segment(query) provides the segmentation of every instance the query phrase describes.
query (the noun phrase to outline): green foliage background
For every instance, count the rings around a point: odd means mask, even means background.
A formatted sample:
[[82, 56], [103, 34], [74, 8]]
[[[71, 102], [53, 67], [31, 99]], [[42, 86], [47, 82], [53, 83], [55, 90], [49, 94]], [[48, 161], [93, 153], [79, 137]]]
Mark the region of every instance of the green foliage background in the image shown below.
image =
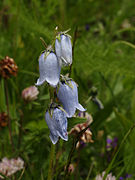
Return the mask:
[[[49, 103], [49, 96], [47, 86], [45, 85], [39, 88], [40, 93], [37, 100], [29, 104], [25, 104], [21, 98], [21, 93], [23, 89], [29, 86], [34, 85], [38, 77], [38, 58], [41, 52], [44, 48], [40, 40], [42, 36], [47, 44], [53, 43], [54, 37], [54, 30], [57, 25], [61, 31], [71, 28], [70, 34], [73, 40], [75, 30], [77, 27], [77, 39], [75, 44], [72, 77], [79, 86], [79, 100], [93, 117], [94, 120], [91, 126], [94, 143], [88, 145], [84, 148], [75, 152], [72, 163], [77, 164], [75, 172], [70, 177], [70, 179], [94, 179], [95, 176], [103, 171], [109, 166], [106, 155], [106, 141], [107, 137], [118, 137], [118, 148], [128, 130], [135, 122], [135, 27], [135, 4], [134, 0], [126, 1], [128, 0], [84, 0], [28, 0], [0, 0], [0, 55], [1, 59], [7, 55], [14, 58], [19, 68], [18, 75], [8, 80], [8, 84], [10, 107], [10, 115], [12, 122], [13, 138], [16, 148], [13, 154], [10, 146], [7, 127], [0, 129], [0, 158], [7, 157], [11, 158], [18, 156], [22, 157], [25, 162], [25, 170], [22, 179], [27, 180], [36, 179], [47, 179], [49, 163], [49, 156], [51, 144], [49, 137], [49, 131], [44, 119], [44, 115]], [[133, 129], [120, 150], [110, 170], [118, 179], [127, 173], [132, 175], [131, 179], [135, 179], [135, 163], [134, 159], [135, 151], [135, 130]], [[62, 154], [55, 169], [54, 179], [61, 179], [63, 176], [63, 171], [72, 143], [72, 137], [69, 137], [69, 142], [64, 142], [60, 141], [56, 148], [56, 153], [61, 152]], [[93, 86], [98, 89], [98, 97], [104, 105], [104, 109], [100, 110], [93, 102], [88, 100]], [[4, 91], [4, 83], [1, 78], [0, 91], [0, 112], [6, 112], [6, 107]], [[17, 146], [18, 142], [18, 137], [19, 127], [22, 111], [23, 113], [23, 135], [20, 147]], [[100, 129], [105, 133], [100, 139], [97, 135]], [[69, 120], [69, 130], [76, 123]], [[20, 177], [21, 171], [11, 178], [17, 179]], [[92, 170], [89, 178], [88, 172], [92, 166]]]

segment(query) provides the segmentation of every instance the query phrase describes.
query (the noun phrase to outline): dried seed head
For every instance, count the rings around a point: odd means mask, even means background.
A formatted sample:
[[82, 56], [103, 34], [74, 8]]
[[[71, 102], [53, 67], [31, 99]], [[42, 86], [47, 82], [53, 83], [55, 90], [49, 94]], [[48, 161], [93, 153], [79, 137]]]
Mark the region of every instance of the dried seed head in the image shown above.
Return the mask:
[[[80, 136], [80, 138], [76, 146], [76, 148], [79, 148], [83, 141], [84, 144], [85, 143], [93, 143], [94, 141], [92, 139], [92, 133], [89, 128]], [[87, 127], [88, 127], [87, 121], [86, 123], [78, 124], [73, 127], [69, 133], [69, 134], [78, 135], [79, 133], [80, 132], [86, 128]]]
[[7, 126], [8, 122], [8, 116], [5, 112], [1, 112], [3, 113], [0, 113], [0, 127], [4, 127]]
[[18, 71], [18, 67], [12, 58], [11, 58], [7, 56], [2, 60], [0, 62], [0, 73], [3, 78], [9, 78], [11, 75], [16, 76]]

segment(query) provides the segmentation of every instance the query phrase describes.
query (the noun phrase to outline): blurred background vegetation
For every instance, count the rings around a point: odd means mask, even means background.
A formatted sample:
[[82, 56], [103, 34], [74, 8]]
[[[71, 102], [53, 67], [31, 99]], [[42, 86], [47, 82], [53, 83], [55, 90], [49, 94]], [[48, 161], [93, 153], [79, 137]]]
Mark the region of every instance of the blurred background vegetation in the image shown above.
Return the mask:
[[[23, 89], [29, 86], [34, 85], [39, 75], [38, 66], [38, 58], [40, 54], [44, 49], [40, 39], [41, 36], [48, 45], [52, 43], [55, 37], [53, 32], [57, 25], [61, 31], [71, 28], [70, 34], [73, 42], [75, 29], [77, 33], [74, 51], [73, 71], [71, 77], [76, 81], [79, 86], [79, 98], [81, 103], [93, 117], [93, 122], [91, 126], [94, 143], [88, 145], [84, 148], [75, 152], [72, 162], [76, 166], [75, 172], [71, 174], [70, 179], [94, 179], [95, 176], [103, 171], [108, 167], [110, 162], [107, 158], [106, 141], [108, 137], [112, 138], [118, 137], [117, 148], [109, 152], [113, 158], [123, 139], [129, 129], [135, 122], [135, 0], [84, 0], [25, 0], [0, 0], [0, 56], [2, 60], [7, 55], [13, 58], [18, 66], [18, 76], [8, 79], [8, 89], [10, 116], [12, 123], [13, 140], [16, 148], [14, 152], [11, 151], [8, 134], [8, 127], [0, 128], [0, 160], [4, 157], [13, 157], [20, 156], [25, 162], [25, 170], [22, 179], [27, 180], [47, 179], [49, 163], [49, 156], [51, 144], [49, 137], [49, 130], [44, 119], [44, 115], [49, 103], [49, 95], [46, 85], [39, 87], [40, 93], [37, 100], [29, 104], [25, 104], [21, 98], [21, 93]], [[134, 159], [135, 153], [135, 129], [129, 135], [119, 152], [110, 170], [117, 178], [126, 174], [132, 174], [131, 179], [135, 180], [135, 163]], [[55, 174], [54, 179], [61, 179], [63, 174], [63, 168], [68, 156], [72, 143], [72, 137], [69, 137], [69, 141], [64, 143], [60, 141], [56, 148], [56, 155], [63, 148], [57, 167], [55, 167]], [[0, 112], [7, 112], [4, 91], [4, 82], [1, 78], [0, 91]], [[97, 88], [97, 96], [105, 107], [101, 110], [90, 98], [93, 87]], [[23, 133], [20, 145], [17, 145], [18, 141], [19, 125], [23, 116]], [[20, 172], [11, 178], [17, 180], [20, 176]], [[70, 128], [74, 122], [69, 121]], [[67, 68], [62, 71], [67, 73]]]

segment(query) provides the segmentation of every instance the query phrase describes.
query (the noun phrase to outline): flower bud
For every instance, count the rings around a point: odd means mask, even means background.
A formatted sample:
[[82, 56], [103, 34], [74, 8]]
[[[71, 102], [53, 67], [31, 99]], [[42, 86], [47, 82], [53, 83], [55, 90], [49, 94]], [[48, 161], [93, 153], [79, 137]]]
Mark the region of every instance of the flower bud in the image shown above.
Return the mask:
[[16, 64], [13, 59], [7, 56], [6, 55], [5, 59], [1, 60], [0, 63], [0, 73], [3, 78], [9, 78], [11, 75], [16, 76], [18, 71], [18, 68]]
[[[72, 174], [75, 170], [75, 165], [73, 164], [69, 164], [68, 171], [68, 173]], [[64, 170], [66, 170], [66, 166], [65, 165]]]
[[38, 80], [37, 81], [36, 85], [38, 86], [42, 85], [46, 80], [51, 86], [56, 87], [57, 83], [58, 85], [60, 73], [61, 68], [60, 67], [59, 62], [55, 54], [52, 52], [51, 52], [46, 51], [42, 53], [39, 58], [39, 68], [40, 76]]
[[[60, 137], [64, 140], [66, 141], [68, 140], [67, 125], [67, 119], [66, 114], [62, 108], [55, 107], [55, 108], [52, 109], [52, 108], [46, 112], [45, 117], [46, 122], [50, 130], [50, 138], [53, 144], [56, 144], [58, 140], [59, 136]], [[50, 114], [51, 112], [52, 110], [52, 115]]]
[[75, 82], [71, 80], [69, 80], [69, 81], [60, 83], [60, 85], [57, 91], [57, 94], [58, 98], [62, 104], [64, 108], [64, 109], [67, 113], [67, 117], [72, 117], [74, 114], [76, 110], [77, 109], [81, 111], [85, 111], [85, 109], [81, 106], [83, 105], [79, 104], [78, 99], [78, 93], [77, 86]]
[[67, 66], [72, 64], [72, 46], [70, 38], [68, 35], [60, 34], [59, 34], [56, 39], [55, 44], [55, 48], [56, 54], [60, 62], [60, 65]]
[[22, 97], [24, 101], [29, 102], [34, 100], [37, 99], [37, 94], [38, 96], [39, 92], [36, 86], [31, 86], [27, 88], [25, 88], [22, 92]]

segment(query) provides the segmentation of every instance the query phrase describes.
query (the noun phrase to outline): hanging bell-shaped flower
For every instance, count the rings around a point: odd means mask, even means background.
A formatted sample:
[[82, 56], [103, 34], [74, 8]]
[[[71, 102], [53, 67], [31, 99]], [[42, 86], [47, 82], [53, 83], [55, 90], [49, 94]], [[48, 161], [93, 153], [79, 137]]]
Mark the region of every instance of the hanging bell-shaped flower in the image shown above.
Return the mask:
[[61, 35], [59, 34], [56, 39], [55, 44], [55, 48], [56, 54], [60, 62], [60, 65], [67, 66], [72, 64], [72, 46], [70, 38], [68, 35], [61, 34]]
[[[48, 110], [45, 115], [45, 119], [48, 126], [50, 130], [50, 138], [53, 144], [56, 144], [58, 140], [59, 136], [60, 137], [64, 140], [66, 141], [68, 140], [67, 125], [67, 121], [66, 112], [63, 112], [65, 111], [61, 109], [63, 108], [56, 107], [50, 110], [50, 111]], [[52, 115], [50, 114], [52, 111]]]
[[62, 104], [64, 108], [64, 109], [67, 113], [68, 114], [67, 117], [72, 117], [75, 113], [76, 109], [80, 110], [81, 111], [85, 111], [85, 109], [81, 106], [83, 105], [79, 104], [78, 99], [78, 91], [77, 86], [75, 82], [71, 80], [68, 81], [60, 83], [62, 82], [60, 82], [59, 88], [57, 90], [57, 94], [58, 98]]
[[53, 52], [46, 51], [42, 53], [39, 58], [39, 68], [40, 76], [38, 80], [37, 81], [36, 85], [38, 86], [42, 85], [46, 80], [51, 86], [56, 87], [57, 83], [58, 85], [59, 80], [61, 67], [60, 68], [59, 62], [56, 56]]

